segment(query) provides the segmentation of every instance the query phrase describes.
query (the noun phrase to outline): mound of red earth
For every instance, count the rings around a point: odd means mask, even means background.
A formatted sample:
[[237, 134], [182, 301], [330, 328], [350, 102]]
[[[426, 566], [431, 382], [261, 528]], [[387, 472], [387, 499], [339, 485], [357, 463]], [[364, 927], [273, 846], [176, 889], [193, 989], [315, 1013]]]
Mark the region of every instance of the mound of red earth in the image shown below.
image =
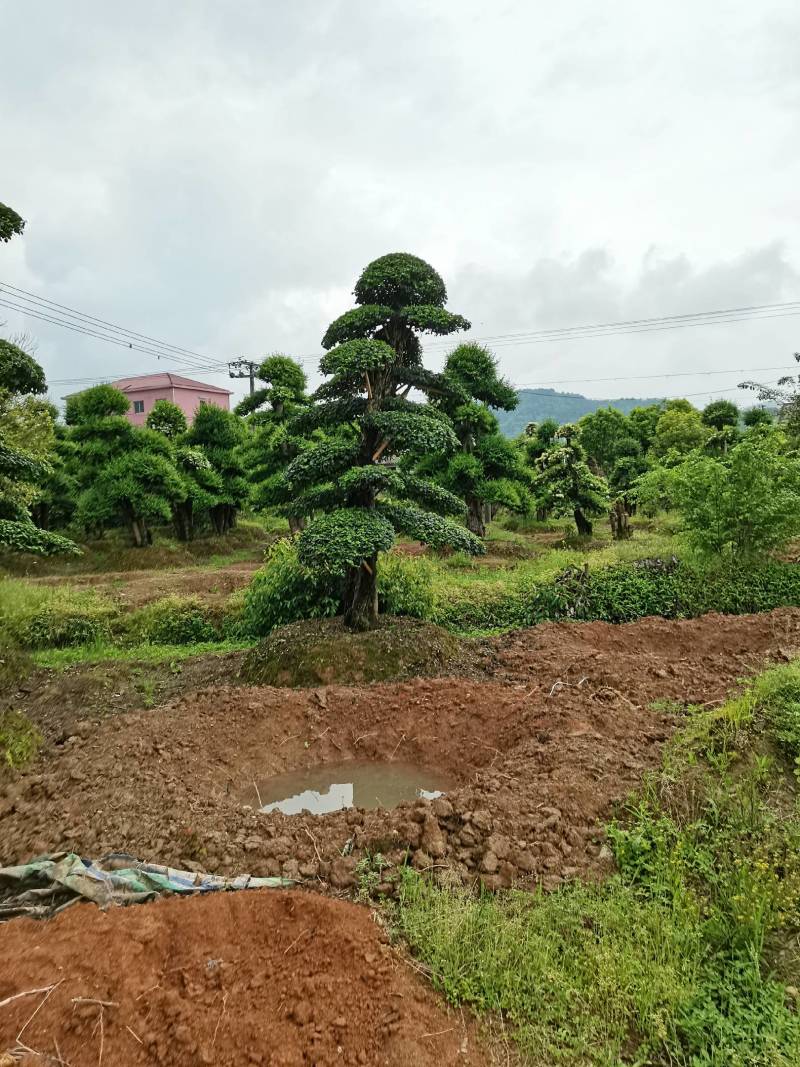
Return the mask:
[[[772, 660], [786, 659], [800, 647], [800, 610], [786, 609], [759, 616], [712, 616], [690, 621], [645, 620], [619, 627], [599, 623], [544, 625], [481, 644], [469, 676], [417, 680], [401, 683], [299, 690], [226, 686], [188, 693], [166, 707], [109, 717], [97, 725], [89, 723], [0, 795], [0, 854], [6, 862], [22, 862], [39, 853], [70, 849], [91, 856], [122, 849], [142, 859], [222, 873], [282, 874], [341, 891], [351, 888], [360, 858], [379, 851], [395, 865], [407, 859], [447, 881], [483, 880], [490, 888], [539, 882], [551, 887], [561, 878], [603, 869], [606, 859], [599, 827], [617, 802], [638, 785], [643, 772], [657, 763], [679, 713], [665, 702], [707, 704], [722, 700], [738, 680]], [[318, 816], [265, 814], [244, 805], [243, 792], [256, 779], [350, 759], [388, 761], [396, 759], [437, 770], [458, 784], [446, 797], [371, 811], [356, 809]]]
[[297, 891], [251, 890], [100, 911], [93, 905], [76, 905], [49, 922], [17, 920], [0, 926], [0, 1057], [14, 1049], [24, 1064], [186, 1067], [261, 1064], [275, 1067], [429, 1064], [475, 1067], [491, 1062], [476, 1040], [474, 1027], [459, 1013], [449, 1013], [420, 978], [391, 949], [367, 908]]

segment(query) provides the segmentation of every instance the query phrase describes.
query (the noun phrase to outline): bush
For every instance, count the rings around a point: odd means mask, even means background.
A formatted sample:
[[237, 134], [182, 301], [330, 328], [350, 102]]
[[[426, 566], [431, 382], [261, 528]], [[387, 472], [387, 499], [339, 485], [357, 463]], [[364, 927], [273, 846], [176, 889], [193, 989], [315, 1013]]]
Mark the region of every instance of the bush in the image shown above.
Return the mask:
[[410, 557], [399, 554], [385, 554], [380, 558], [378, 573], [379, 610], [383, 613], [425, 619], [432, 617], [435, 603], [434, 584], [435, 568], [425, 557]]
[[172, 645], [185, 645], [216, 640], [219, 636], [217, 629], [208, 616], [206, 607], [199, 598], [170, 596], [147, 605], [131, 615], [125, 627], [127, 636], [138, 642]]
[[530, 626], [540, 622], [570, 619], [619, 623], [653, 615], [669, 618], [693, 617], [714, 611], [726, 614], [756, 613], [780, 607], [800, 605], [800, 566], [774, 562], [748, 567], [730, 564], [705, 567], [671, 558], [667, 560], [641, 560], [594, 570], [569, 568], [551, 582], [521, 580], [513, 589], [470, 587], [439, 599], [432, 620], [457, 631], [498, 630]]
[[255, 574], [246, 592], [240, 625], [241, 636], [263, 637], [277, 626], [284, 625], [299, 620], [334, 616], [340, 607], [339, 580], [311, 572], [300, 564], [294, 542], [288, 539], [282, 539], [269, 546], [265, 566]]
[[0, 587], [0, 634], [10, 643], [27, 649], [61, 648], [97, 642], [109, 636], [109, 623], [114, 613], [113, 607], [94, 592], [35, 585], [22, 581], [6, 579]]

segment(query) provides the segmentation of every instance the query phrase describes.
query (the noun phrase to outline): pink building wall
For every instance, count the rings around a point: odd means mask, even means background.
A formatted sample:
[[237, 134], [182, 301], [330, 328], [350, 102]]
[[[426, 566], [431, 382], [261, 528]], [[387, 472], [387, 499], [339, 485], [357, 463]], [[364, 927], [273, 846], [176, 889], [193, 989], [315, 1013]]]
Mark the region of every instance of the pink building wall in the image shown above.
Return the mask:
[[132, 404], [126, 416], [133, 425], [143, 426], [157, 399], [165, 399], [175, 403], [184, 413], [189, 423], [193, 421], [194, 415], [203, 401], [229, 411], [231, 391], [166, 372], [119, 380], [110, 384], [126, 394]]

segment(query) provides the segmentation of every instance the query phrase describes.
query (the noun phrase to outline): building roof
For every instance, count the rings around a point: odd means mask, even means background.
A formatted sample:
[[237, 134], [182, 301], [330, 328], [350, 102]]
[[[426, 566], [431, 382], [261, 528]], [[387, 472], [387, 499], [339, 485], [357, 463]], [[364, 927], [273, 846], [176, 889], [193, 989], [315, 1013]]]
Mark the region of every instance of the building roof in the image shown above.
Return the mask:
[[232, 391], [210, 384], [191, 379], [169, 372], [160, 372], [121, 379], [109, 384], [125, 393], [162, 388], [189, 389], [206, 393], [214, 393], [228, 395], [232, 395]]

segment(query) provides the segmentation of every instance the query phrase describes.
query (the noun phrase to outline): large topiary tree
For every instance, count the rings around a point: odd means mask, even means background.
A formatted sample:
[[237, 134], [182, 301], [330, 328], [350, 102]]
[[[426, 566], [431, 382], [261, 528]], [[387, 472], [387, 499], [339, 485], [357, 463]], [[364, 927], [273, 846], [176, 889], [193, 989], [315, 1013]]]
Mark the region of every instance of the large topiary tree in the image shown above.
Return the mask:
[[542, 453], [536, 461], [537, 472], [535, 477], [534, 488], [536, 495], [548, 512], [557, 515], [573, 515], [579, 536], [590, 536], [593, 531], [591, 516], [603, 513], [608, 507], [608, 486], [604, 479], [592, 473], [586, 461], [585, 453], [579, 441], [578, 427], [573, 424], [567, 424], [559, 427], [557, 439], [553, 447]]
[[251, 502], [257, 510], [284, 504], [291, 533], [296, 534], [304, 527], [304, 516], [292, 508], [292, 497], [282, 473], [288, 464], [305, 446], [304, 440], [289, 431], [289, 420], [308, 404], [306, 375], [301, 366], [288, 356], [277, 354], [265, 358], [256, 372], [256, 377], [265, 384], [237, 405], [236, 414], [247, 418], [251, 432], [240, 453], [252, 488]]
[[41, 487], [52, 470], [49, 461], [54, 450], [53, 408], [38, 398], [47, 391], [44, 371], [36, 360], [17, 345], [0, 339], [0, 548], [39, 554], [72, 553], [79, 551], [76, 545], [65, 538], [39, 529], [32, 521], [31, 509], [40, 493]]
[[312, 406], [291, 420], [290, 431], [307, 435], [324, 428], [327, 438], [313, 444], [291, 461], [284, 476], [300, 512], [315, 515], [298, 539], [299, 559], [310, 569], [343, 577], [342, 609], [347, 627], [366, 630], [378, 620], [377, 582], [378, 554], [389, 549], [400, 532], [435, 546], [449, 546], [472, 553], [483, 552], [480, 541], [455, 520], [464, 517], [464, 502], [432, 480], [407, 469], [429, 452], [454, 452], [460, 445], [447, 415], [432, 404], [409, 399], [412, 388], [429, 397], [443, 396], [450, 388], [445, 378], [422, 367], [420, 334], [446, 335], [469, 327], [467, 320], [446, 310], [445, 283], [433, 268], [417, 257], [400, 253], [383, 256], [366, 267], [354, 288], [357, 306], [331, 324], [322, 341], [327, 351], [319, 366], [328, 379], [314, 394]]
[[445, 487], [464, 499], [467, 506], [467, 522], [469, 530], [479, 537], [485, 537], [487, 520], [498, 506], [504, 506], [512, 511], [525, 514], [530, 507], [529, 476], [514, 445], [500, 433], [498, 420], [489, 408], [513, 410], [519, 401], [516, 391], [498, 375], [496, 361], [485, 347], [472, 343], [459, 345], [448, 357], [443, 372], [449, 391], [436, 397], [436, 403], [451, 419], [461, 447], [452, 456], [436, 453], [426, 457], [418, 467], [418, 473], [433, 475]]
[[194, 422], [185, 439], [188, 445], [199, 447], [220, 479], [220, 490], [217, 500], [207, 509], [214, 532], [219, 535], [225, 535], [235, 526], [238, 512], [247, 499], [248, 487], [240, 454], [240, 447], [244, 441], [245, 427], [241, 420], [234, 413], [206, 403], [202, 403], [195, 414]]

